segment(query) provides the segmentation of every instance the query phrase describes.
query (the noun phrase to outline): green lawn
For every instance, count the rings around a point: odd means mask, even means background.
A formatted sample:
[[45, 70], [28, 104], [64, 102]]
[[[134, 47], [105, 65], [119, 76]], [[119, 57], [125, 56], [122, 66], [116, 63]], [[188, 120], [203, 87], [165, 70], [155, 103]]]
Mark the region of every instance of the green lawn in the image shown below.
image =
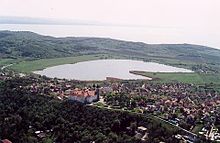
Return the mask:
[[117, 56], [111, 56], [104, 54], [99, 54], [95, 55], [87, 55], [72, 57], [61, 58], [45, 59], [36, 60], [28, 61], [22, 61], [18, 63], [11, 66], [10, 69], [21, 72], [28, 73], [32, 71], [40, 70], [45, 68], [48, 67], [59, 65], [66, 64], [70, 64], [83, 61], [86, 61], [100, 59], [113, 58], [117, 58]]
[[220, 74], [209, 74], [191, 73], [158, 73], [148, 72], [136, 71], [131, 72], [133, 73], [149, 77], [153, 78], [153, 81], [158, 82], [174, 82], [176, 81], [185, 83], [202, 84], [209, 84], [211, 83], [220, 85]]
[[[26, 73], [30, 73], [32, 71], [44, 69], [44, 68], [59, 65], [66, 64], [70, 64], [78, 62], [92, 60], [101, 59], [126, 58], [115, 55], [101, 54], [97, 54], [95, 55], [85, 55], [72, 57], [60, 58], [47, 59], [33, 60], [27, 60], [21, 59], [17, 60], [11, 59], [0, 59], [0, 66], [1, 66], [13, 63], [13, 65], [9, 67], [11, 69], [17, 71]], [[203, 85], [212, 83], [213, 85], [212, 86], [219, 89], [220, 92], [220, 74], [210, 74], [190, 73], [157, 73], [149, 72], [135, 71], [136, 74], [142, 75], [153, 78], [154, 83], [155, 82], [175, 82], [175, 81], [187, 83], [199, 84]]]
[[0, 59], [0, 67], [13, 63], [17, 60], [14, 59]]

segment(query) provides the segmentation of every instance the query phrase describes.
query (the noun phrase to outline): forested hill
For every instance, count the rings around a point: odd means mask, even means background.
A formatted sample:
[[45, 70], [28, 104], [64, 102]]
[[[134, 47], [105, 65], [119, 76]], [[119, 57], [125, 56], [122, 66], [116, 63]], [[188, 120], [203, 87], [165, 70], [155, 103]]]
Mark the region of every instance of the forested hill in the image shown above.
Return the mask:
[[31, 58], [36, 59], [41, 58], [50, 58], [61, 57], [74, 56], [86, 54], [98, 54], [96, 53], [116, 54], [119, 56], [130, 58], [138, 58], [147, 61], [156, 61], [162, 63], [174, 65], [179, 64], [184, 66], [184, 64], [193, 65], [194, 68], [198, 67], [202, 65], [205, 68], [210, 68], [211, 70], [218, 71], [220, 63], [220, 50], [203, 46], [186, 44], [147, 44], [139, 42], [133, 42], [123, 41], [106, 38], [99, 38], [77, 37], [58, 38], [46, 36], [39, 35], [35, 33], [29, 32], [22, 32], [0, 31], [0, 58]]

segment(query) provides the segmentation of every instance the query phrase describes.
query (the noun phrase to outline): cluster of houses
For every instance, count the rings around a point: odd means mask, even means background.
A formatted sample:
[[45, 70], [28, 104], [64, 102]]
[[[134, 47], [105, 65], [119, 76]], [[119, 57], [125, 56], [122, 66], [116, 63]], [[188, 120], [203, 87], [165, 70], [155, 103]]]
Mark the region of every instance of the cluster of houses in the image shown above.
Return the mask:
[[3, 80], [11, 79], [11, 78], [16, 76], [17, 75], [12, 72], [8, 72], [0, 70], [0, 81], [5, 81]]
[[218, 128], [215, 128], [213, 124], [210, 129], [209, 129], [204, 126], [199, 133], [199, 134], [203, 136], [208, 140], [220, 142], [220, 133], [218, 132]]
[[[191, 84], [177, 83], [154, 83], [143, 81], [133, 81], [131, 82], [127, 81], [103, 82], [99, 87], [93, 86], [95, 87], [88, 86], [85, 84], [79, 83], [79, 81], [71, 81], [63, 79], [52, 79], [32, 78], [31, 76], [32, 83], [24, 87], [18, 87], [23, 88], [33, 93], [52, 95], [60, 100], [67, 99], [83, 103], [90, 103], [98, 101], [101, 96], [105, 94], [112, 93], [124, 93], [130, 97], [139, 96], [143, 96], [148, 99], [145, 101], [137, 101], [138, 108], [142, 109], [145, 112], [151, 113], [176, 125], [184, 128], [188, 130], [192, 130], [199, 123], [209, 127], [204, 128], [208, 131], [200, 131], [200, 135], [206, 136], [212, 140], [219, 140], [219, 136], [218, 131], [213, 130], [216, 121], [220, 120], [220, 98], [219, 93], [214, 90], [210, 90], [203, 88], [198, 87]], [[0, 78], [5, 78], [9, 77], [5, 73], [1, 73]]]
[[80, 87], [75, 87], [75, 86], [80, 84], [76, 82], [78, 81], [71, 81], [63, 79], [48, 79], [42, 80], [41, 78], [37, 78], [31, 77], [32, 83], [24, 87], [20, 87], [30, 92], [31, 93], [53, 96], [61, 100], [67, 99], [83, 103], [91, 103], [99, 100], [99, 88], [97, 87], [88, 87], [85, 85], [84, 85]]
[[139, 102], [137, 103], [138, 107], [144, 111], [144, 112], [148, 112], [160, 117], [178, 126], [182, 126], [183, 123], [185, 123], [189, 126], [183, 128], [192, 129], [198, 122], [211, 125], [215, 120], [216, 113], [218, 108], [220, 104], [220, 97], [217, 92], [212, 92], [202, 91], [198, 89], [194, 85], [190, 84], [176, 83], [157, 84], [136, 82], [118, 82], [106, 83], [102, 85], [98, 88], [94, 87], [81, 86], [83, 87], [75, 87], [76, 84], [72, 81], [58, 80], [54, 80], [50, 79], [42, 82], [36, 82], [26, 87], [29, 91], [34, 92], [45, 94], [56, 95], [56, 97], [62, 100], [66, 98], [71, 100], [76, 101], [83, 103], [90, 103], [98, 101], [101, 95], [114, 92], [118, 93], [122, 92], [132, 96], [146, 96], [148, 100]]
[[[218, 120], [220, 121], [217, 117], [220, 117], [219, 108], [220, 110], [220, 98], [219, 93], [212, 89], [208, 89], [204, 87], [199, 87], [192, 84], [176, 83], [156, 83], [126, 82], [122, 83], [113, 83], [104, 87], [100, 89], [101, 93], [105, 94], [109, 92], [113, 92], [118, 93], [122, 92], [125, 93], [132, 98], [132, 97], [137, 96], [143, 96], [148, 99], [145, 101], [137, 101], [138, 108], [142, 109], [144, 112], [151, 113], [177, 126], [179, 126], [191, 131], [198, 125], [202, 124], [207, 127], [207, 132], [208, 130], [210, 136], [211, 126]], [[208, 138], [217, 141], [218, 139], [218, 133], [214, 133], [213, 136]]]
[[11, 71], [4, 70], [0, 69], [0, 81], [5, 81], [3, 80], [11, 79], [15, 77], [23, 77], [26, 75], [22, 73], [18, 73]]

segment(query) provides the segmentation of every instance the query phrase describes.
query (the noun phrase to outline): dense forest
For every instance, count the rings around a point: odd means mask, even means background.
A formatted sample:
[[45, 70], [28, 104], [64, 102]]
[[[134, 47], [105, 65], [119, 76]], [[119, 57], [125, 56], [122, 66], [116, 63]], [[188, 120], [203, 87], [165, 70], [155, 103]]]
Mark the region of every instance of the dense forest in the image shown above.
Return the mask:
[[[133, 143], [142, 141], [134, 136], [135, 129], [139, 126], [145, 126], [148, 130], [148, 137], [145, 142], [156, 143], [162, 141], [175, 143], [179, 141], [174, 139], [174, 135], [179, 132], [176, 129], [170, 128], [151, 118], [145, 115], [116, 110], [109, 110], [88, 105], [85, 105], [68, 101], [63, 101], [63, 102], [52, 97], [41, 95], [36, 95], [27, 91], [18, 88], [34, 82], [31, 80], [26, 80], [19, 78], [15, 78], [1, 82], [0, 87], [0, 139], [4, 139], [6, 138], [16, 143], [26, 143], [43, 142], [47, 143], [54, 142], [60, 143], [81, 142], [93, 142], [91, 141], [100, 142], [131, 142]], [[127, 127], [130, 127], [132, 130], [128, 132]]]
[[133, 59], [133, 58], [142, 60], [147, 61], [155, 61], [161, 63], [179, 66], [182, 67], [186, 67], [196, 71], [200, 69], [207, 71], [218, 72], [220, 68], [220, 50], [208, 47], [196, 45], [186, 44], [147, 44], [140, 42], [135, 42], [123, 41], [106, 38], [72, 37], [61, 38], [57, 38], [46, 36], [39, 35], [35, 33], [29, 32], [22, 32], [0, 31], [0, 58], [22, 58], [30, 60], [31, 59], [56, 58], [57, 57], [68, 57], [89, 54], [110, 54], [116, 55], [120, 57]]

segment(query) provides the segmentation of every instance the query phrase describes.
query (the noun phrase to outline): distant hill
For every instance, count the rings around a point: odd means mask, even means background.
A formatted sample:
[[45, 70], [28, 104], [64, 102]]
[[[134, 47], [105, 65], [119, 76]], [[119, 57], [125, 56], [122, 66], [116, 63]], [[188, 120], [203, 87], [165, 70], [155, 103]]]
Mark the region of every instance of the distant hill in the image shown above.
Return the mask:
[[104, 25], [108, 24], [109, 26], [109, 23], [105, 23], [94, 21], [77, 20], [69, 19], [63, 19], [47, 18], [40, 18], [28, 17], [24, 17], [8, 16], [0, 16], [0, 24], [32, 24], [49, 25]]
[[23, 58], [36, 59], [62, 57], [67, 57], [88, 54], [116, 54], [126, 58], [136, 59], [140, 59], [146, 61], [154, 61], [171, 65], [175, 65], [181, 67], [185, 67], [193, 69], [195, 71], [200, 71], [217, 72], [220, 68], [220, 50], [208, 47], [198, 45], [184, 44], [147, 44], [140, 42], [133, 42], [117, 40], [106, 38], [75, 37], [57, 38], [46, 36], [39, 35], [35, 33], [31, 32], [22, 32], [0, 31], [0, 58]]

